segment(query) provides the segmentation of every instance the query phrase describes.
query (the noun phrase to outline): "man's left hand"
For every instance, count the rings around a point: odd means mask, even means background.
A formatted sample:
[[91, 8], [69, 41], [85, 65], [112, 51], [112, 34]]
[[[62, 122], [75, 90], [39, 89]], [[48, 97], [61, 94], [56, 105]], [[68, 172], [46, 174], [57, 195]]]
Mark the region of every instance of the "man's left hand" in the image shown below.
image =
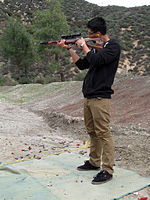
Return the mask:
[[79, 49], [82, 49], [81, 45], [85, 43], [86, 44], [85, 40], [82, 36], [81, 39], [77, 40], [76, 43]]

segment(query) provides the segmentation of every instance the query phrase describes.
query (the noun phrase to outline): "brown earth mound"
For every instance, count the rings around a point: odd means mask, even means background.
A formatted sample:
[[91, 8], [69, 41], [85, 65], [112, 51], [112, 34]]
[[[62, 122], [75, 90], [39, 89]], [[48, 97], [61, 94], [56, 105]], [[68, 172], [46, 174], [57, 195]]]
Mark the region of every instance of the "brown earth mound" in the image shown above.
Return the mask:
[[[150, 120], [150, 77], [129, 77], [116, 81], [113, 88], [114, 88], [115, 93], [112, 97], [112, 121], [113, 123], [128, 126], [133, 124], [139, 127], [144, 128], [148, 128], [149, 130]], [[66, 105], [60, 108], [54, 109], [55, 111], [64, 113], [71, 116], [76, 117], [83, 117], [83, 100], [79, 95], [79, 98], [77, 102], [70, 104], [68, 101], [68, 105]]]

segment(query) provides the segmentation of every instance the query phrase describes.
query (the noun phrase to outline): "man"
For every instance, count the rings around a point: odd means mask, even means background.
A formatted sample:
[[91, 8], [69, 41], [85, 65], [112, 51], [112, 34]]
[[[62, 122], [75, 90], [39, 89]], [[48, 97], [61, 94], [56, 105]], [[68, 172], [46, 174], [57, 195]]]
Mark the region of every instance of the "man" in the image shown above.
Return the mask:
[[90, 137], [90, 152], [89, 156], [91, 158], [82, 165], [77, 168], [79, 170], [98, 170], [102, 162], [102, 167], [100, 172], [96, 175], [92, 181], [92, 184], [100, 184], [108, 181], [112, 179], [114, 170], [113, 171], [114, 161], [114, 146], [112, 136], [110, 130], [110, 103], [111, 95], [115, 92], [111, 89], [117, 69], [119, 61], [120, 53], [120, 47], [118, 43], [114, 40], [109, 38], [106, 32], [106, 23], [104, 19], [100, 17], [96, 17], [88, 22], [87, 26], [89, 34], [96, 34], [100, 39], [103, 43], [103, 48], [98, 51], [94, 49], [89, 49], [83, 37], [76, 42], [79, 49], [83, 49], [85, 56], [82, 60], [70, 46], [65, 44], [65, 40], [63, 40], [57, 45], [61, 47], [68, 49], [73, 60], [77, 66], [80, 70], [89, 69], [84, 80], [83, 85], [82, 91], [84, 96], [84, 119], [86, 128], [88, 133]]

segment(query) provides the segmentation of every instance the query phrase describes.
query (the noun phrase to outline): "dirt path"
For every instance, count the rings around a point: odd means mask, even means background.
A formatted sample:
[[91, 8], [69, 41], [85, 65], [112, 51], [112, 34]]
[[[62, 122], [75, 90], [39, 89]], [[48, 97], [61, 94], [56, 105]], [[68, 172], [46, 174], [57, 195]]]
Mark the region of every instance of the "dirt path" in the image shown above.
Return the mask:
[[[10, 161], [12, 160], [26, 158], [25, 154], [26, 155], [30, 153], [30, 157], [37, 154], [40, 149], [40, 145], [44, 144], [46, 146], [48, 142], [47, 140], [52, 141], [51, 138], [54, 133], [54, 131], [44, 122], [43, 118], [31, 112], [30, 112], [26, 109], [24, 109], [19, 106], [14, 104], [1, 102], [0, 105], [0, 137], [1, 161]], [[32, 150], [28, 151], [24, 151], [22, 150], [26, 150], [30, 147], [28, 146], [32, 147]], [[54, 142], [51, 142], [51, 145], [53, 145]]]

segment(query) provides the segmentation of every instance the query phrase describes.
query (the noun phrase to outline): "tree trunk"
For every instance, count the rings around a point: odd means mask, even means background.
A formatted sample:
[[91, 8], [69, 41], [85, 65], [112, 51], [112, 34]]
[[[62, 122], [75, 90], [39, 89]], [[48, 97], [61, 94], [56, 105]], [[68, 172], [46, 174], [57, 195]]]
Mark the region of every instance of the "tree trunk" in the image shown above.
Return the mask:
[[62, 83], [63, 81], [64, 83], [65, 79], [62, 67], [61, 67], [59, 54], [56, 53], [55, 55], [55, 59], [58, 63], [60, 70], [59, 68], [60, 79]]

